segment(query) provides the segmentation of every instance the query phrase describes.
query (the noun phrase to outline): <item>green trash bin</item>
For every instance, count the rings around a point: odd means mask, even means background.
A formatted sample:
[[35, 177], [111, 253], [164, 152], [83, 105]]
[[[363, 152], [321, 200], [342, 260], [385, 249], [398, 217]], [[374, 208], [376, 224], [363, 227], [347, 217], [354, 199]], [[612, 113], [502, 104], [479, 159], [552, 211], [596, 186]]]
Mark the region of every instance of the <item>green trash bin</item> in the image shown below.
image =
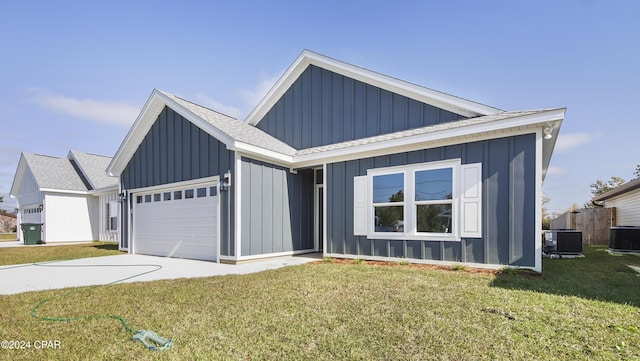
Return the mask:
[[35, 245], [41, 243], [41, 228], [42, 224], [32, 223], [22, 223], [21, 228], [23, 233], [24, 245]]

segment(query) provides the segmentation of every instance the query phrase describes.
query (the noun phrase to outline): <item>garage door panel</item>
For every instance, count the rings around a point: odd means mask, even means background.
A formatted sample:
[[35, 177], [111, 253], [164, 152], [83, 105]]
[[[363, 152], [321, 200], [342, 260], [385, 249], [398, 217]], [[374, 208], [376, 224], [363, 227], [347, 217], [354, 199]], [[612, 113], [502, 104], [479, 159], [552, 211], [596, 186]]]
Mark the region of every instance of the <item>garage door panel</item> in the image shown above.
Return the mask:
[[[207, 197], [199, 197], [137, 203], [134, 209], [134, 253], [183, 258], [215, 261], [217, 253], [218, 197], [207, 194]], [[197, 187], [193, 186], [185, 189], [194, 189]], [[207, 189], [215, 184], [208, 184]], [[164, 191], [160, 190], [154, 193], [161, 193]]]

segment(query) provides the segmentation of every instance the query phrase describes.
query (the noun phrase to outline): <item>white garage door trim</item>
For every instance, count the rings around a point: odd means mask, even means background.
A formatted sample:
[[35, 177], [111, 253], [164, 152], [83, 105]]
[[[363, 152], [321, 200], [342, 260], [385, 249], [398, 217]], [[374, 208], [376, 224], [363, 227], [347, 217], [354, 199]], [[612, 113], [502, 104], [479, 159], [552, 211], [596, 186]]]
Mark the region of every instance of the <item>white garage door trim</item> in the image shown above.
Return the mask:
[[[219, 177], [211, 177], [192, 181], [180, 182], [153, 187], [131, 190], [133, 202], [133, 212], [131, 252], [141, 254], [213, 261], [219, 261], [220, 227], [219, 217], [220, 211], [219, 192], [218, 185]], [[182, 196], [176, 200], [176, 195]]]

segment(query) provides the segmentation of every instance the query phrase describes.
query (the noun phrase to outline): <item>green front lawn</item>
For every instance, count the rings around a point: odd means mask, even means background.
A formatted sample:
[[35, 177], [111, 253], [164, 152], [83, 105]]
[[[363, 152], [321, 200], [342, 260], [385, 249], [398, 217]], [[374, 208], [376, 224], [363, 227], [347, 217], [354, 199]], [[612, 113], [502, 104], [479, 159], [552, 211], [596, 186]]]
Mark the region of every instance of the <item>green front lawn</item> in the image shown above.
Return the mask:
[[[84, 360], [134, 359], [139, 360], [420, 360], [476, 360], [489, 359], [512, 360], [622, 359], [635, 360], [640, 358], [640, 277], [625, 264], [640, 265], [640, 256], [610, 256], [601, 248], [587, 248], [583, 260], [544, 259], [542, 276], [508, 271], [499, 274], [417, 269], [409, 265], [375, 266], [363, 262], [346, 264], [327, 262], [284, 268], [255, 274], [113, 285], [85, 289], [70, 294], [60, 290], [1, 296], [0, 340], [32, 340], [32, 349], [0, 350], [0, 359], [23, 360], [41, 359]], [[37, 310], [39, 315], [53, 317], [76, 317], [86, 315], [119, 315], [134, 329], [149, 329], [174, 340], [174, 349], [152, 353], [133, 341], [118, 321], [108, 318], [63, 322], [42, 321], [29, 315], [36, 302], [53, 296]], [[33, 349], [33, 340], [60, 341], [60, 349]]]
[[0, 249], [0, 266], [4, 265], [23, 264], [50, 261], [74, 259], [93, 257], [106, 256], [124, 253], [118, 250], [118, 244], [113, 242], [92, 242], [90, 243], [67, 245], [35, 245], [4, 248]]

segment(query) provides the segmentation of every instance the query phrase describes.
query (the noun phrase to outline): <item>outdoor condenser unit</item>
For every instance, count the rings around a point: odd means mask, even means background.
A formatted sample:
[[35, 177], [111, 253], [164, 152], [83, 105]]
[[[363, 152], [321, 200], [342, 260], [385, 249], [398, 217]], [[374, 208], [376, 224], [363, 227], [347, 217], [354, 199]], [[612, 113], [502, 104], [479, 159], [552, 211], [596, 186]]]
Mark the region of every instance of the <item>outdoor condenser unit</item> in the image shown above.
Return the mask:
[[613, 250], [620, 251], [631, 251], [640, 252], [640, 227], [634, 226], [620, 226], [616, 227], [610, 227], [610, 235], [609, 248]]
[[545, 244], [544, 251], [548, 254], [571, 255], [577, 255], [582, 254], [582, 232], [579, 230], [550, 230], [545, 233]]

